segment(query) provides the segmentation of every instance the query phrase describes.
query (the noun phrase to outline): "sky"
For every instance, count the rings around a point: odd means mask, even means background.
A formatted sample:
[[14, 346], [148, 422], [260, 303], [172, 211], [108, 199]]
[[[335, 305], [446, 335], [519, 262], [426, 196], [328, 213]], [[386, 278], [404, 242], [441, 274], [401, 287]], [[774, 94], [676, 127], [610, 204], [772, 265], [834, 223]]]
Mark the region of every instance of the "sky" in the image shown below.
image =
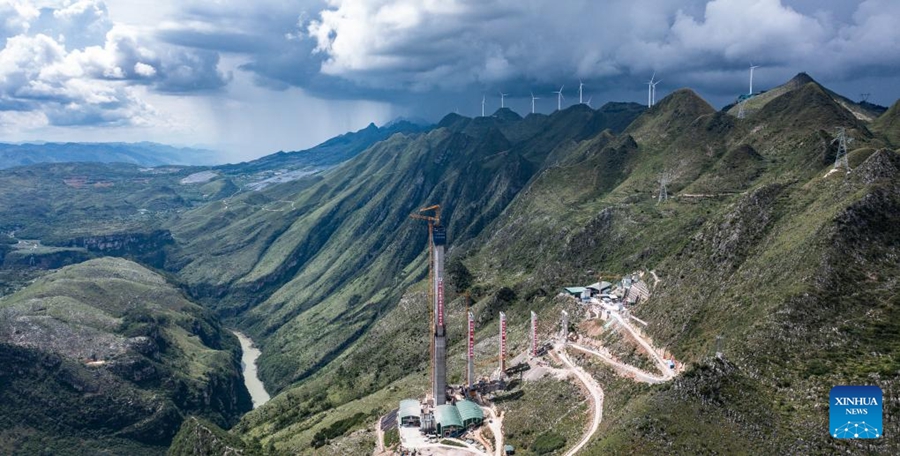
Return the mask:
[[500, 107], [500, 92], [507, 93], [506, 105], [523, 115], [530, 111], [533, 92], [538, 112], [551, 113], [557, 106], [556, 90], [563, 86], [564, 106], [578, 102], [578, 84], [583, 83], [584, 98], [595, 108], [609, 101], [647, 102], [647, 82], [655, 73], [658, 100], [677, 88], [690, 87], [717, 107], [724, 106], [749, 89], [749, 65], [759, 65], [754, 74], [754, 91], [775, 87], [801, 71], [850, 98], [890, 105], [900, 97], [900, 1], [892, 0], [372, 0], [62, 0], [0, 0], [0, 141], [153, 141], [182, 146], [199, 146], [222, 151], [222, 161], [244, 161], [280, 150], [302, 150], [342, 133], [384, 123], [401, 116], [436, 121], [451, 111], [470, 116], [480, 115], [483, 96], [488, 114]]

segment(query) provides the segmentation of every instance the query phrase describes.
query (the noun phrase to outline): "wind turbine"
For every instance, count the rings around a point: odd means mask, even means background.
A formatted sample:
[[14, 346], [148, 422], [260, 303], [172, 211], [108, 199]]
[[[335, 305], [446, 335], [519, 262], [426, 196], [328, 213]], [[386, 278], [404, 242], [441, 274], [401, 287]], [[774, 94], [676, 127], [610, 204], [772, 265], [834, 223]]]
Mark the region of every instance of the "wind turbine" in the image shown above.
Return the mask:
[[593, 109], [592, 105], [591, 107], [592, 96], [590, 97], [589, 98], [585, 104], [589, 107]]
[[656, 85], [661, 82], [661, 80], [652, 83], [651, 91], [652, 93], [652, 105], [655, 105], [655, 99], [656, 89]]
[[581, 79], [579, 79], [579, 104], [583, 104], [583, 87], [584, 85]]
[[653, 90], [654, 84], [655, 72], [654, 72], [649, 82], [648, 83], [648, 108], [649, 108], [653, 106]]
[[500, 92], [499, 93], [501, 97], [501, 108], [504, 108], [505, 106], [505, 96], [510, 95]]
[[540, 98], [534, 96], [533, 92], [531, 93], [532, 105], [532, 109], [531, 111], [533, 115], [535, 112], [535, 100], [540, 99]]
[[562, 91], [564, 87], [564, 85], [559, 89], [561, 90], [552, 92], [552, 93], [557, 94], [558, 94], [558, 110], [561, 110], [561, 102], [564, 97]]
[[750, 70], [750, 78], [749, 95], [753, 95], [753, 79], [754, 69], [755, 69], [759, 67], [758, 65], [754, 66], [751, 61]]
[[483, 98], [481, 104], [481, 116], [484, 117], [485, 117], [485, 97], [483, 94]]

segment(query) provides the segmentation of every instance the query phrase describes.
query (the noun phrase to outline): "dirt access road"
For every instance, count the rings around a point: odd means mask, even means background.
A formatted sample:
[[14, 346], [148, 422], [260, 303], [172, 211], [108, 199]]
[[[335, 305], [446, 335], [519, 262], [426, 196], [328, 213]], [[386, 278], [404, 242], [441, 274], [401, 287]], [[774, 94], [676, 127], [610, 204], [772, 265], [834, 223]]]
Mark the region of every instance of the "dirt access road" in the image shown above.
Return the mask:
[[639, 369], [633, 366], [616, 361], [605, 355], [590, 348], [573, 343], [569, 343], [568, 346], [581, 352], [595, 356], [605, 363], [622, 373], [629, 374], [634, 380], [645, 383], [656, 384], [667, 382], [670, 378], [663, 376], [657, 376]]
[[652, 357], [658, 366], [659, 370], [663, 373], [662, 382], [668, 381], [674, 378], [676, 373], [669, 367], [668, 363], [659, 353], [646, 338], [642, 336], [624, 319], [621, 316], [618, 312], [610, 312], [611, 316], [617, 320], [632, 336], [645, 351], [649, 355]]
[[602, 416], [604, 393], [602, 389], [592, 377], [577, 366], [569, 359], [565, 351], [565, 344], [559, 344], [554, 349], [557, 356], [567, 368], [571, 372], [579, 379], [588, 392], [592, 411], [591, 424], [578, 443], [567, 452], [566, 451], [565, 456], [573, 456], [583, 449], [597, 431], [602, 420]]

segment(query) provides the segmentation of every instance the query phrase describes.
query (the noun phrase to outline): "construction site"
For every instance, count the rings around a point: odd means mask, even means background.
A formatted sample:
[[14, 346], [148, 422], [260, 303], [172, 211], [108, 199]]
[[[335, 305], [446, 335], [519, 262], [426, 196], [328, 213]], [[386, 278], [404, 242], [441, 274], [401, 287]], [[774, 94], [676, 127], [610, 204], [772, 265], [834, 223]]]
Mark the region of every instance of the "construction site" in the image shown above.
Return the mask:
[[[684, 369], [669, 353], [656, 347], [638, 326], [648, 324], [631, 315], [630, 309], [651, 298], [652, 290], [660, 281], [654, 272], [638, 271], [622, 276], [614, 282], [602, 281], [582, 287], [566, 287], [557, 297], [570, 309], [560, 311], [558, 319], [541, 323], [536, 312], [530, 311], [527, 349], [520, 353], [508, 354], [507, 314], [500, 310], [496, 335], [499, 351], [486, 370], [481, 362], [482, 377], [476, 376], [476, 354], [475, 315], [470, 309], [470, 298], [466, 292], [465, 345], [466, 369], [463, 384], [448, 384], [447, 360], [448, 352], [444, 265], [447, 233], [440, 216], [440, 205], [421, 209], [410, 217], [428, 222], [429, 274], [428, 298], [430, 305], [430, 388], [419, 397], [401, 400], [394, 411], [380, 418], [376, 425], [380, 431], [375, 454], [429, 455], [515, 455], [516, 448], [504, 442], [503, 427], [505, 412], [491, 400], [514, 382], [535, 381], [548, 377], [576, 384], [590, 404], [590, 420], [580, 440], [561, 454], [574, 455], [582, 449], [596, 432], [602, 419], [603, 387], [580, 365], [589, 359], [598, 361], [613, 369], [618, 375], [640, 383], [657, 384], [670, 381]], [[393, 427], [399, 432], [400, 443], [392, 448], [385, 448], [383, 433]], [[645, 276], [653, 278], [653, 286], [644, 281]]]

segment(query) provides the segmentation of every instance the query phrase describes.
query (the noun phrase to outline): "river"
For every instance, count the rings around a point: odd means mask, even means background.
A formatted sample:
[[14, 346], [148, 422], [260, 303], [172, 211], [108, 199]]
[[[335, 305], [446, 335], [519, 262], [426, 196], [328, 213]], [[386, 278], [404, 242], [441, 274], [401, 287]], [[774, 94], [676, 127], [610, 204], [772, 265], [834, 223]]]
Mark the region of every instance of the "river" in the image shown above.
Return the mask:
[[254, 346], [252, 340], [245, 335], [237, 331], [232, 331], [239, 339], [242, 350], [242, 358], [241, 362], [245, 384], [251, 396], [254, 409], [260, 406], [270, 400], [270, 396], [267, 392], [263, 384], [258, 377], [256, 361], [262, 352]]

